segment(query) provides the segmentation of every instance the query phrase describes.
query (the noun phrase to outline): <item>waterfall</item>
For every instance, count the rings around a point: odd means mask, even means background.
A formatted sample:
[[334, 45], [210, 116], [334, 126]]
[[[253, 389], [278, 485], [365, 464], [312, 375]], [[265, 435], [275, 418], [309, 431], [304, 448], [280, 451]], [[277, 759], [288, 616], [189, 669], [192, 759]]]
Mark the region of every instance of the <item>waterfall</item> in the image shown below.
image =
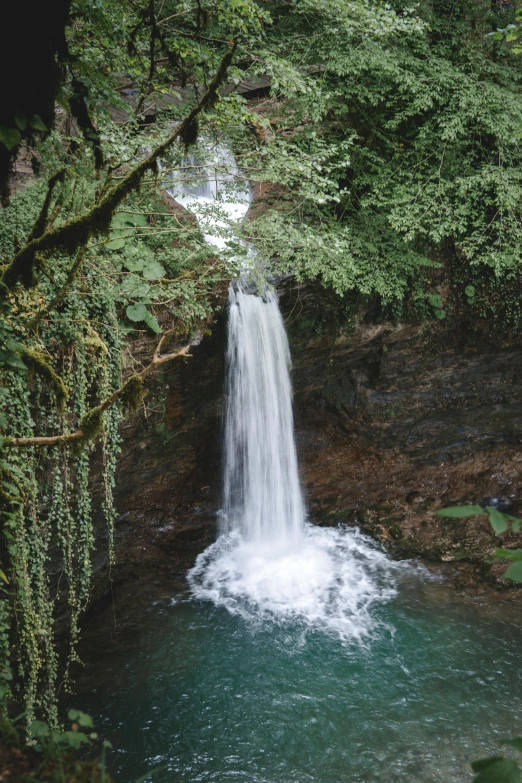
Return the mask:
[[285, 544], [297, 540], [304, 530], [304, 509], [298, 474], [294, 436], [290, 376], [290, 352], [276, 294], [269, 291], [262, 297], [245, 292], [240, 284], [230, 288], [227, 363], [227, 402], [225, 431], [224, 512], [222, 532], [240, 531], [246, 540], [264, 543]]
[[[231, 285], [228, 302], [228, 331], [224, 474], [224, 495], [219, 538], [199, 556], [187, 577], [193, 598], [210, 601], [249, 621], [291, 622], [337, 636], [344, 642], [365, 642], [379, 626], [371, 610], [376, 603], [388, 601], [396, 595], [396, 574], [406, 566], [392, 563], [383, 551], [357, 530], [348, 527], [320, 528], [307, 523], [298, 474], [293, 421], [289, 347], [276, 293], [269, 290], [251, 294], [244, 280]], [[226, 249], [229, 220], [241, 220], [248, 209], [251, 191], [243, 185], [229, 188], [238, 174], [232, 155], [224, 148], [205, 150], [206, 161], [203, 165], [194, 158], [186, 164], [199, 166], [199, 180], [188, 184], [176, 172], [169, 193], [195, 215], [207, 241], [221, 250]]]
[[[293, 428], [292, 393], [289, 372], [291, 360], [287, 338], [276, 295], [272, 290], [265, 290], [262, 296], [249, 291], [245, 279], [230, 286], [228, 302], [227, 398], [225, 432], [224, 501], [221, 522], [221, 533], [240, 532], [247, 540], [277, 547], [297, 540], [304, 530], [304, 507], [299, 481]], [[173, 172], [173, 183], [168, 193], [196, 215], [208, 242], [221, 250], [226, 246], [226, 218], [237, 221], [243, 218], [250, 204], [250, 188], [235, 184], [238, 172], [231, 152], [220, 145], [203, 150], [205, 157], [193, 155], [187, 158], [179, 170]], [[184, 177], [181, 173], [187, 170], [193, 174]]]

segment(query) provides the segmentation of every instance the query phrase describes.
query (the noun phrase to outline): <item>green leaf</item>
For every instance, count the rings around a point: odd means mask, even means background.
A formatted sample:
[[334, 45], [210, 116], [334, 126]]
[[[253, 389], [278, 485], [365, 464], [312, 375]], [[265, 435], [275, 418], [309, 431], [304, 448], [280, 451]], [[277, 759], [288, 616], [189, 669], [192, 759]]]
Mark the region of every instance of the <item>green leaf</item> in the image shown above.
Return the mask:
[[135, 300], [143, 300], [150, 293], [150, 284], [141, 278], [129, 275], [123, 279], [121, 286], [121, 294], [124, 295], [126, 299]]
[[25, 116], [20, 113], [16, 113], [14, 119], [15, 119], [15, 123], [19, 130], [22, 132], [26, 129], [27, 125], [27, 120]]
[[516, 738], [504, 740], [501, 740], [500, 744], [508, 745], [515, 748], [517, 750], [521, 752], [522, 752], [522, 740], [521, 736]]
[[[520, 775], [520, 770], [516, 761], [509, 759], [501, 758], [491, 759], [491, 763], [479, 770], [474, 766], [480, 762], [472, 763], [472, 769], [481, 773], [474, 779], [473, 783], [521, 783], [522, 779]], [[486, 759], [485, 762], [490, 761]]]
[[497, 756], [493, 757], [490, 757], [472, 762], [471, 765], [472, 770], [476, 772], [480, 772], [486, 769], [492, 765], [500, 761], [504, 760], [504, 756]]
[[47, 131], [48, 129], [44, 123], [39, 115], [35, 115], [29, 120], [29, 124], [32, 129], [42, 131]]
[[148, 222], [146, 218], [143, 214], [135, 214], [122, 212], [118, 212], [114, 217], [111, 224], [114, 227], [119, 228], [131, 226], [138, 227], [143, 227], [148, 226]]
[[514, 561], [522, 561], [522, 549], [517, 549], [511, 550], [499, 548], [493, 553], [495, 557], [506, 559]]
[[113, 239], [106, 244], [106, 247], [111, 250], [118, 250], [124, 247], [125, 243], [125, 239], [124, 239], [120, 237], [118, 238]]
[[91, 716], [85, 713], [80, 711], [80, 713], [78, 717], [78, 722], [80, 726], [84, 727], [93, 728], [94, 726]]
[[124, 217], [126, 217], [127, 223], [136, 227], [145, 227], [149, 225], [146, 217], [142, 214], [128, 214]]
[[4, 145], [10, 151], [15, 147], [21, 142], [21, 135], [20, 131], [15, 128], [5, 128], [4, 126], [0, 126], [0, 140]]
[[118, 212], [114, 216], [111, 222], [111, 228], [120, 228], [127, 225], [127, 217], [124, 213]]
[[82, 744], [90, 744], [90, 741], [87, 735], [82, 732], [76, 731], [65, 731], [62, 736], [63, 740], [71, 747], [75, 749], [80, 748]]
[[503, 576], [504, 578], [509, 579], [516, 582], [522, 582], [522, 561], [518, 561], [513, 563], [512, 563], [504, 573]]
[[19, 356], [15, 354], [13, 354], [7, 359], [6, 363], [8, 366], [23, 370], [27, 370], [27, 366]]
[[155, 315], [154, 315], [148, 311], [144, 319], [144, 321], [151, 330], [158, 334], [162, 333], [162, 330], [157, 319]]
[[468, 505], [464, 506], [454, 506], [441, 509], [435, 512], [438, 516], [450, 518], [461, 518], [485, 513], [482, 507], [475, 505]]
[[148, 260], [148, 259], [144, 262], [142, 274], [144, 278], [148, 280], [154, 280], [159, 279], [165, 276], [165, 269], [159, 262], [154, 259]]
[[42, 721], [35, 720], [29, 725], [28, 729], [31, 734], [36, 738], [46, 737], [50, 735], [50, 729], [47, 723]]
[[19, 490], [17, 486], [10, 482], [5, 480], [2, 481], [2, 485], [11, 495], [18, 496], [19, 494]]
[[143, 259], [126, 258], [124, 262], [124, 267], [129, 271], [134, 273], [142, 271], [144, 263]]
[[464, 291], [467, 297], [473, 298], [475, 294], [475, 287], [471, 285], [469, 285], [465, 287]]
[[1, 579], [7, 584], [9, 584], [9, 581], [5, 573], [0, 568], [0, 579]]
[[511, 521], [513, 530], [516, 534], [520, 531], [521, 524], [522, 524], [521, 520], [516, 517], [513, 516], [508, 514], [504, 514], [504, 517], [510, 521]]
[[140, 303], [133, 305], [129, 305], [126, 309], [126, 314], [128, 318], [132, 321], [137, 322], [145, 320], [148, 313], [148, 311], [145, 305]]
[[440, 320], [444, 319], [446, 316], [446, 312], [444, 309], [440, 309], [435, 311], [434, 315]]
[[493, 507], [488, 505], [486, 508], [488, 512], [489, 520], [493, 529], [498, 536], [507, 530], [508, 530], [508, 524], [503, 514]]
[[428, 301], [431, 306], [435, 308], [442, 308], [443, 304], [441, 296], [438, 294], [432, 294], [428, 296]]

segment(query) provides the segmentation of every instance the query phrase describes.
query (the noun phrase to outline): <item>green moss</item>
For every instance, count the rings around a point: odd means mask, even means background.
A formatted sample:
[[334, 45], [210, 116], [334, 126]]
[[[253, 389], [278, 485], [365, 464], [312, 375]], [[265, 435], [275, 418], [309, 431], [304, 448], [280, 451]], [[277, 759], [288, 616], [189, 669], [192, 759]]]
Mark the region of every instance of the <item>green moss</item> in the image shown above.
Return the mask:
[[78, 454], [84, 449], [85, 445], [95, 439], [98, 434], [103, 430], [104, 420], [104, 412], [99, 405], [84, 415], [79, 424], [78, 428], [83, 433], [82, 437], [72, 442], [72, 449], [73, 453]]
[[125, 411], [133, 411], [138, 409], [147, 393], [143, 381], [139, 375], [133, 375], [127, 380], [122, 389], [120, 397]]
[[68, 394], [63, 380], [53, 369], [48, 363], [45, 355], [31, 348], [24, 348], [22, 352], [22, 357], [25, 363], [36, 373], [46, 380], [53, 389], [56, 398], [57, 408], [62, 414]]

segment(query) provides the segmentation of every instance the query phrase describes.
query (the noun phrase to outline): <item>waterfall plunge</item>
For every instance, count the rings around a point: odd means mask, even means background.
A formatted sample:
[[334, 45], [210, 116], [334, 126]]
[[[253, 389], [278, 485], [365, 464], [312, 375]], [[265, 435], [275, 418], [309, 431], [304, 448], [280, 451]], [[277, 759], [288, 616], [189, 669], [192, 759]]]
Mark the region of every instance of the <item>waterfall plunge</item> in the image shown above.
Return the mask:
[[[390, 600], [396, 593], [395, 574], [406, 566], [392, 563], [383, 552], [357, 530], [345, 528], [319, 528], [307, 523], [298, 475], [293, 426], [291, 382], [289, 377], [290, 353], [276, 294], [267, 290], [263, 297], [252, 294], [241, 281], [230, 288], [227, 363], [227, 406], [225, 428], [224, 508], [221, 514], [221, 534], [217, 541], [198, 557], [188, 577], [193, 598], [207, 600], [251, 621], [288, 622], [334, 634], [344, 642], [359, 641], [371, 636], [377, 624], [370, 610], [375, 603]], [[237, 173], [230, 151], [219, 148], [211, 154], [211, 164], [201, 168], [200, 181], [195, 187], [176, 180], [168, 192], [196, 216], [208, 242], [222, 250], [226, 245], [226, 221], [213, 213], [215, 203], [229, 220], [242, 220], [250, 203], [249, 191], [239, 188], [234, 198], [222, 199], [223, 189]]]
[[299, 482], [294, 437], [290, 377], [290, 351], [276, 295], [268, 291], [264, 298], [246, 293], [237, 286], [230, 289], [227, 364], [227, 404], [225, 438], [225, 467], [223, 532], [240, 531], [245, 539], [258, 544], [289, 545], [297, 542], [304, 529], [304, 507]]

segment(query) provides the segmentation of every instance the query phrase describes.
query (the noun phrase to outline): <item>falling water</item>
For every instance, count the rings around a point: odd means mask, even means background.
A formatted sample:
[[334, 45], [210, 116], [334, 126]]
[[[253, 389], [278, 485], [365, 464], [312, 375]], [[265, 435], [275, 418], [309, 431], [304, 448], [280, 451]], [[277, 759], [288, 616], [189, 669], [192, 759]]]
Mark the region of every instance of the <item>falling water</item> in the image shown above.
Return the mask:
[[[294, 623], [333, 634], [345, 642], [362, 641], [373, 635], [378, 626], [371, 608], [396, 596], [396, 574], [406, 566], [392, 563], [381, 549], [358, 531], [347, 527], [319, 528], [307, 522], [299, 479], [293, 425], [289, 347], [276, 293], [267, 289], [260, 294], [251, 292], [243, 279], [230, 287], [229, 304], [225, 438], [224, 502], [221, 517], [221, 534], [216, 542], [200, 555], [188, 576], [193, 597], [209, 601], [249, 620]], [[200, 168], [199, 182], [188, 185], [178, 178], [169, 192], [196, 216], [208, 242], [223, 250], [227, 244], [227, 226], [247, 214], [251, 193], [243, 186], [236, 190], [233, 198], [223, 198], [224, 191], [238, 173], [231, 154], [224, 149], [214, 150], [210, 162]]]
[[287, 545], [301, 537], [304, 529], [304, 508], [298, 474], [294, 436], [290, 376], [290, 352], [276, 294], [268, 290], [263, 297], [246, 293], [239, 284], [230, 288], [227, 363], [227, 404], [225, 438], [225, 467], [223, 532], [240, 531], [246, 540], [259, 543], [270, 542]]

